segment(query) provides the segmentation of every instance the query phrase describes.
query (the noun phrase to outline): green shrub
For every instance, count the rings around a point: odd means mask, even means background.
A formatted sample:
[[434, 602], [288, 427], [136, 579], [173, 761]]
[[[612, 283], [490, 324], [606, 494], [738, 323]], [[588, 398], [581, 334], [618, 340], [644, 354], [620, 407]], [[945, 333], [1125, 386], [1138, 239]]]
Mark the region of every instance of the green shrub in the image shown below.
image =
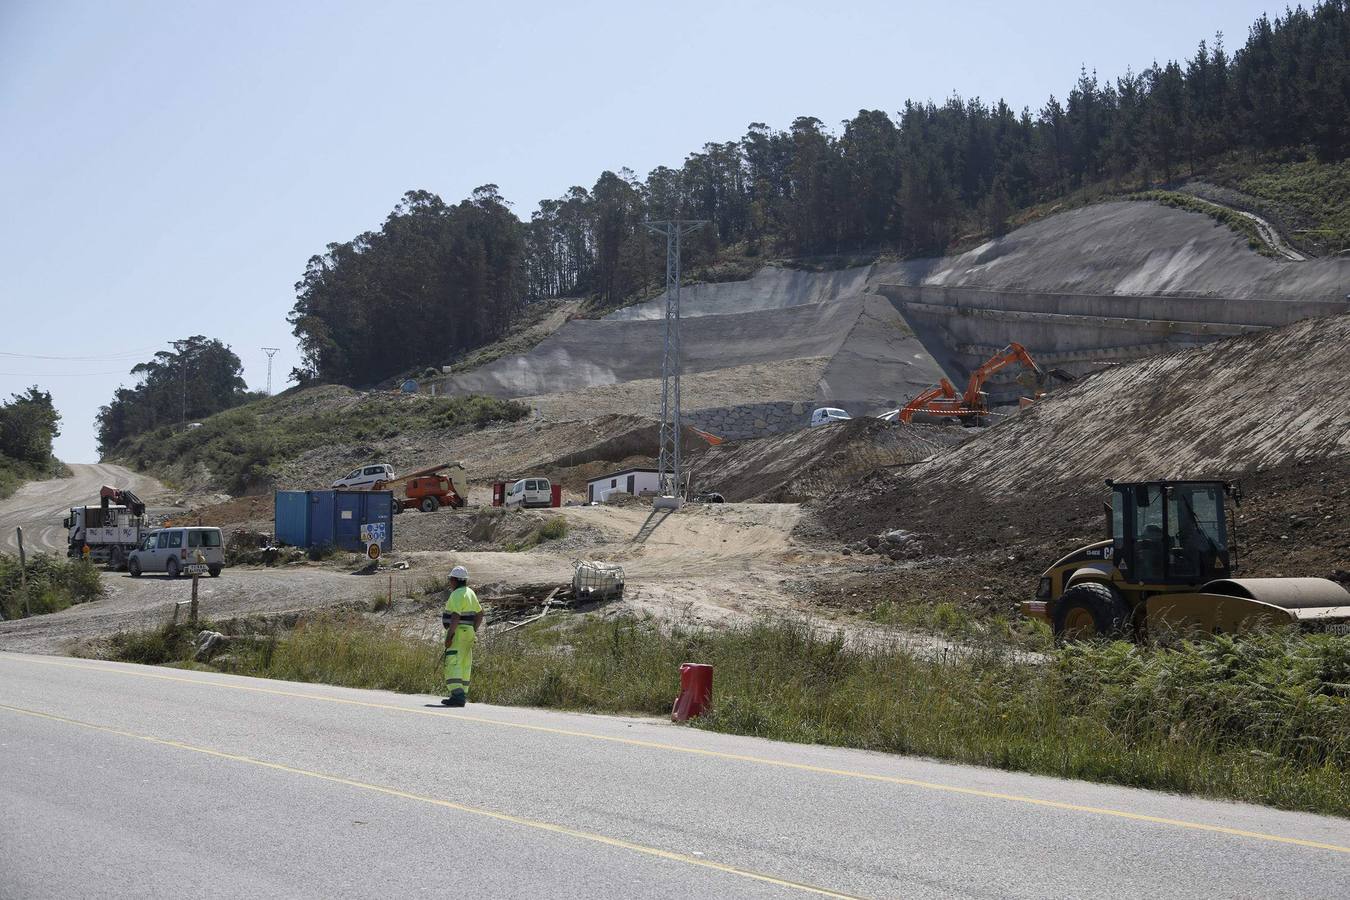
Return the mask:
[[99, 572], [95, 565], [85, 560], [73, 560], [40, 553], [28, 557], [25, 588], [18, 558], [0, 553], [0, 606], [6, 619], [57, 612], [79, 603], [89, 602], [102, 596], [103, 588]]
[[568, 531], [568, 524], [566, 519], [559, 516], [550, 519], [538, 528], [538, 534], [540, 541], [561, 539], [565, 537]]

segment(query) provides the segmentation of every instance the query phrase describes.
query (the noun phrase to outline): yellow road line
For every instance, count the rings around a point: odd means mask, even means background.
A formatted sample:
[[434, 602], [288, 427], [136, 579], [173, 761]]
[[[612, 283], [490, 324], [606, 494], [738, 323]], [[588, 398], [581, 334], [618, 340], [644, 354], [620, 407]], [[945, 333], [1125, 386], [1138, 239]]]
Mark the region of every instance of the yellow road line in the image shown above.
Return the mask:
[[1113, 809], [940, 783], [794, 762], [575, 730], [507, 721], [478, 716], [271, 688], [171, 675], [116, 666], [83, 665], [61, 660], [11, 656], [0, 652], [0, 659], [183, 683], [422, 715], [607, 742], [618, 744], [749, 763], [812, 773], [837, 776], [1082, 813], [1336, 852], [1350, 855], [1350, 846], [1315, 841], [1235, 828]]
[[669, 851], [558, 824], [509, 814], [333, 775], [198, 746], [179, 741], [164, 739], [48, 713], [0, 704], [0, 709], [27, 716], [54, 721], [91, 730], [231, 761], [343, 785], [359, 789], [446, 808], [473, 815], [534, 829], [568, 836], [657, 858], [691, 865], [824, 897], [858, 900], [854, 896], [705, 859]]

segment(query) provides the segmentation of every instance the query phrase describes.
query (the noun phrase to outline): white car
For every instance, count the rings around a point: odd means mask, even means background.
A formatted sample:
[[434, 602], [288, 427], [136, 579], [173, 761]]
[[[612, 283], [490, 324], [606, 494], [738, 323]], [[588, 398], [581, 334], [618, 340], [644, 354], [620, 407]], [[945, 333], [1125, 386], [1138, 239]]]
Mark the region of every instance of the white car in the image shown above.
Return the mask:
[[504, 500], [505, 507], [518, 506], [523, 508], [534, 507], [550, 507], [552, 503], [552, 487], [548, 478], [529, 478], [516, 481], [507, 491]]
[[342, 490], [372, 490], [376, 483], [382, 481], [388, 482], [394, 480], [395, 476], [393, 467], [388, 464], [371, 464], [356, 469], [348, 475], [333, 482], [332, 488]]
[[847, 421], [852, 418], [844, 409], [823, 407], [815, 409], [812, 414], [809, 426], [814, 427], [842, 421]]

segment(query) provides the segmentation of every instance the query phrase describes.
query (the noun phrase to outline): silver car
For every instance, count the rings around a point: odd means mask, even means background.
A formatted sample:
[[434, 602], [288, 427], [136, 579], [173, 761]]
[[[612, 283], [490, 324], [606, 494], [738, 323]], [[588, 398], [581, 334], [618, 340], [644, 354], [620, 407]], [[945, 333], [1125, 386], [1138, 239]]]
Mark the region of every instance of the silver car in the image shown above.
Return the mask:
[[331, 484], [332, 489], [347, 490], [372, 490], [376, 483], [394, 481], [395, 475], [393, 467], [388, 464], [371, 464], [358, 468], [345, 477], [336, 480]]
[[127, 559], [128, 572], [135, 578], [146, 572], [163, 572], [175, 579], [192, 565], [205, 565], [210, 577], [219, 577], [224, 567], [224, 555], [221, 529], [213, 527], [192, 526], [163, 528], [149, 533]]

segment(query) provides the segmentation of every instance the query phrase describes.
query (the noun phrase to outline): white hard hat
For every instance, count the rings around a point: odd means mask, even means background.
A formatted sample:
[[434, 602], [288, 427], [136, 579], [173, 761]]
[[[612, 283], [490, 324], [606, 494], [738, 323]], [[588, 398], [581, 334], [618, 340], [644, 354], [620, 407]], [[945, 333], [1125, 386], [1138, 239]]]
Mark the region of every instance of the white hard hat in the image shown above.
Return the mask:
[[450, 578], [465, 581], [467, 581], [469, 577], [467, 569], [463, 565], [459, 566], [455, 566], [450, 573]]

